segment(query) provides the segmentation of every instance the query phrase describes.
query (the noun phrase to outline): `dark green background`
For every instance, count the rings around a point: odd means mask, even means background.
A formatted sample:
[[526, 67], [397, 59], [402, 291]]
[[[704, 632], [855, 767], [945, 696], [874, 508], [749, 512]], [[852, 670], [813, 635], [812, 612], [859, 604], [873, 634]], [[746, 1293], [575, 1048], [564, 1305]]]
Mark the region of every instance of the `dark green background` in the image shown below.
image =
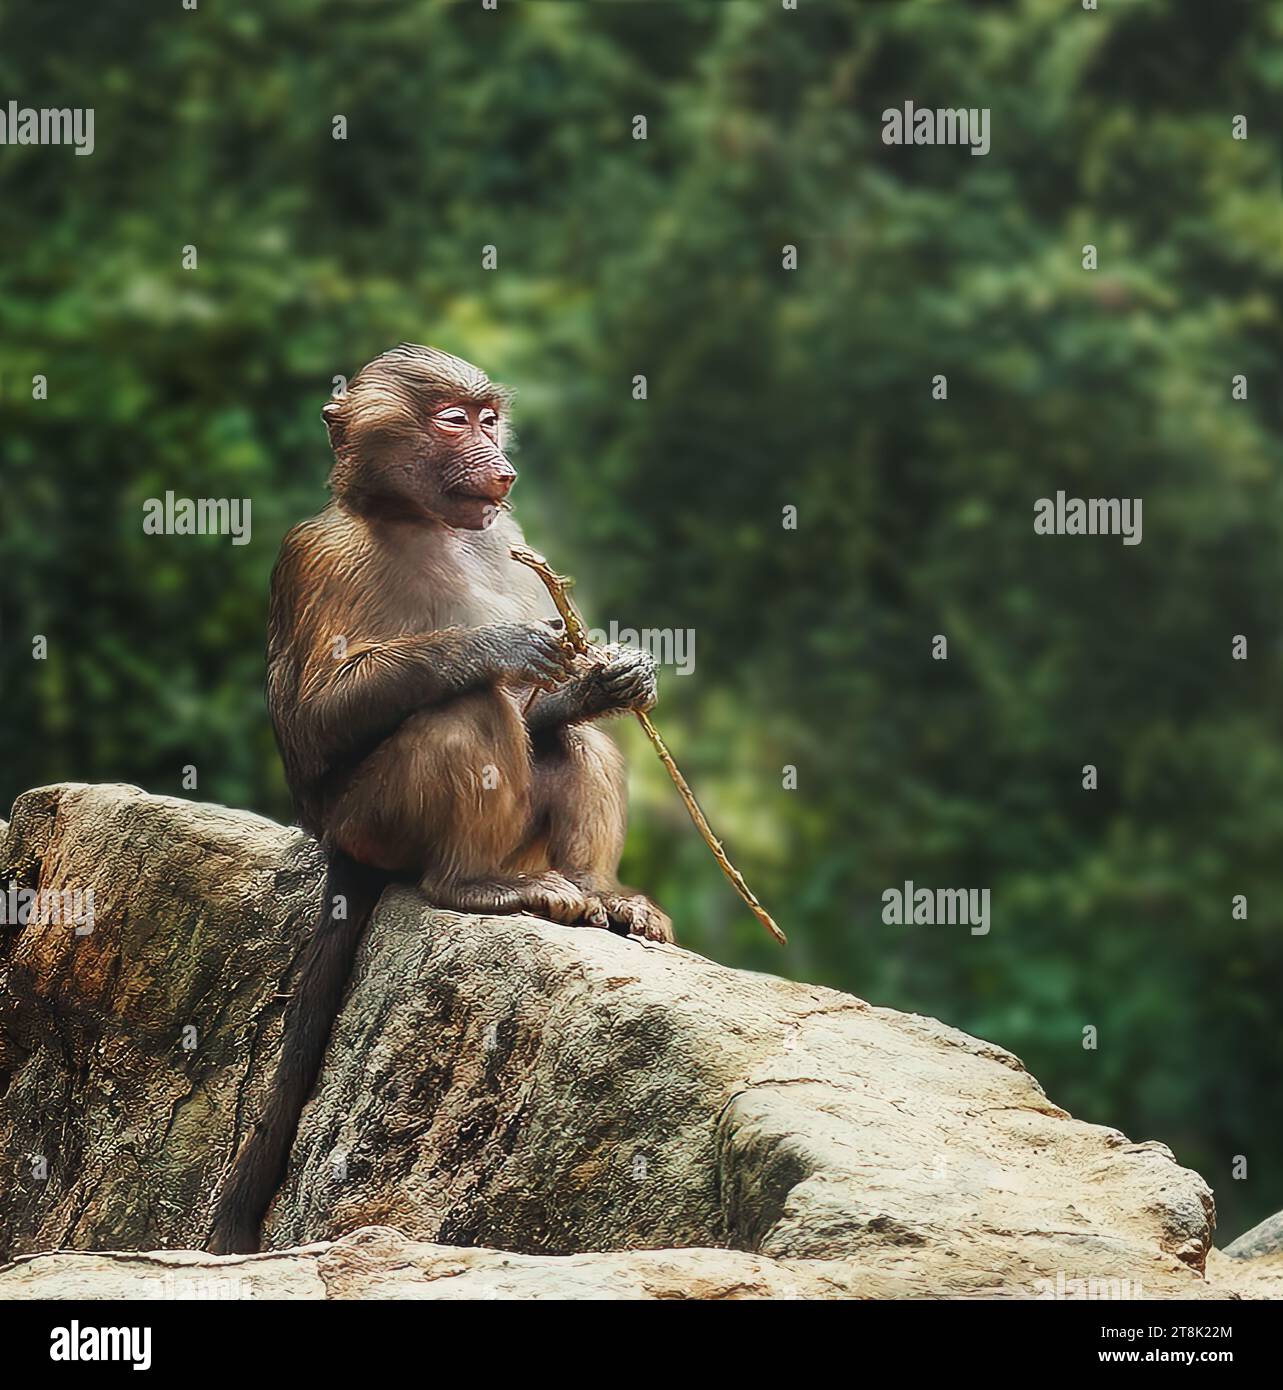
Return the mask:
[[[332, 381], [403, 338], [470, 356], [518, 389], [518, 511], [533, 542], [578, 575], [592, 622], [697, 630], [696, 675], [665, 679], [660, 724], [743, 870], [794, 938], [780, 953], [735, 900], [631, 726], [635, 795], [626, 873], [671, 908], [685, 944], [730, 963], [791, 973], [940, 1018], [1012, 1048], [1075, 1114], [1169, 1144], [1216, 1186], [1224, 1239], [1283, 1204], [1283, 1114], [1280, 1109], [1283, 828], [1279, 602], [1283, 579], [1279, 298], [1283, 261], [1277, 119], [1283, 83], [1283, 11], [1268, 0], [961, 3], [620, 2], [403, 0], [127, 3], [3, 5], [0, 99], [95, 107], [97, 149], [0, 148], [0, 448], [3, 454], [3, 798], [51, 780], [127, 780], [178, 795], [183, 764], [198, 766], [198, 797], [289, 815], [261, 693], [266, 581], [282, 532], [322, 504], [328, 455], [318, 413]], [[1033, 503], [1055, 492], [1144, 498], [1144, 543], [1034, 536]], [[992, 108], [992, 152], [883, 146], [880, 112], [905, 102]], [[253, 543], [142, 535], [142, 501], [165, 493], [253, 498]], [[993, 931], [882, 925], [880, 894], [904, 881], [992, 888]], [[930, 401], [934, 373], [949, 375], [948, 404]], [[1249, 401], [1230, 401], [1233, 373], [1248, 374]], [[48, 635], [49, 660], [30, 660], [32, 633]], [[29, 398], [35, 372], [49, 375], [49, 401]], [[930, 660], [933, 634], [948, 635], [949, 661]], [[1081, 269], [1083, 243], [1098, 245], [1101, 269]], [[484, 243], [498, 245], [499, 271], [481, 271]], [[780, 269], [784, 243], [800, 248], [796, 273]], [[1248, 895], [1248, 921], [1230, 919], [1233, 894]], [[648, 375], [649, 401], [631, 399], [633, 374]]]

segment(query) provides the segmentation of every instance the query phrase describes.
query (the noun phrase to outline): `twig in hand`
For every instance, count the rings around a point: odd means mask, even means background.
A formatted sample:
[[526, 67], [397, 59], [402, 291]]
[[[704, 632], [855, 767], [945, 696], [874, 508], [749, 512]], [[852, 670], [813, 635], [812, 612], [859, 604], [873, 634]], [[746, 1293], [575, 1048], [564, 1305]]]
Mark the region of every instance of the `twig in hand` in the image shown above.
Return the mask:
[[[679, 792], [691, 818], [725, 875], [759, 921], [780, 944], [787, 944], [786, 936], [753, 893], [726, 854], [721, 843], [713, 833], [689, 786], [656, 728], [645, 711], [633, 710], [635, 715]], [[572, 577], [557, 574], [542, 555], [525, 546], [511, 548], [512, 558], [532, 569], [545, 585], [565, 625], [565, 638], [575, 652], [589, 656], [590, 645], [584, 623], [567, 592], [574, 582]]]

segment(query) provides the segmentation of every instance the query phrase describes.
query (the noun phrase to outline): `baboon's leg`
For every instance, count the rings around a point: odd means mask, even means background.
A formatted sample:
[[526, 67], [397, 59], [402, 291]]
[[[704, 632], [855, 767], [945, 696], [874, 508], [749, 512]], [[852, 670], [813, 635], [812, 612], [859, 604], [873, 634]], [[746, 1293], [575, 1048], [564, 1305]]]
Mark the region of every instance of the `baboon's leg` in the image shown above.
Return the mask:
[[546, 828], [546, 855], [550, 865], [589, 894], [599, 898], [613, 929], [659, 941], [673, 941], [671, 920], [649, 898], [621, 886], [616, 875], [625, 837], [627, 785], [623, 758], [610, 736], [593, 725], [575, 725], [560, 730], [555, 737], [540, 741], [535, 750], [533, 796], [535, 822]]
[[580, 887], [550, 870], [546, 861], [527, 867], [515, 863], [519, 851], [531, 838], [533, 780], [529, 739], [520, 713], [502, 691], [478, 691], [410, 718], [363, 763], [359, 779], [342, 799], [331, 817], [333, 839], [347, 852], [388, 868], [417, 872], [424, 895], [435, 905], [461, 911], [499, 913], [530, 912], [557, 922], [598, 924], [604, 914]]

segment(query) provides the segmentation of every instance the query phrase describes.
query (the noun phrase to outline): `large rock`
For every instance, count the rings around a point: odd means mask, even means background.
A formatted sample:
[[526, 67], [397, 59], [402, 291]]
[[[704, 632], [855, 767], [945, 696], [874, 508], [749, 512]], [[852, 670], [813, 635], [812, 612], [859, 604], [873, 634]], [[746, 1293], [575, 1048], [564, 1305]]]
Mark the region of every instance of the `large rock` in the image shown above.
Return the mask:
[[[688, 952], [522, 918], [473, 918], [427, 909], [411, 890], [387, 892], [366, 936], [316, 1093], [304, 1116], [287, 1180], [270, 1213], [267, 1241], [301, 1281], [312, 1249], [365, 1227], [397, 1227], [423, 1270], [450, 1259], [480, 1270], [481, 1254], [441, 1248], [486, 1246], [530, 1256], [722, 1246], [755, 1258], [761, 1292], [780, 1292], [824, 1263], [824, 1288], [875, 1296], [1038, 1295], [1090, 1280], [1156, 1295], [1203, 1296], [1213, 1208], [1207, 1186], [1159, 1144], [1133, 1144], [1114, 1131], [1080, 1123], [1051, 1103], [1013, 1055], [928, 1019], [895, 1013], [825, 989], [726, 969]], [[216, 1180], [258, 1105], [278, 1047], [281, 1004], [319, 885], [321, 863], [305, 837], [244, 813], [147, 796], [126, 787], [60, 787], [20, 797], [0, 850], [0, 874], [39, 887], [94, 886], [96, 919], [91, 935], [33, 922], [1, 939], [0, 1058], [6, 1171], [32, 1173], [32, 1154], [47, 1158], [47, 1177], [25, 1176], [0, 1202], [0, 1238], [10, 1256], [56, 1247], [109, 1250], [202, 1245]], [[654, 1266], [694, 1280], [699, 1259], [711, 1283], [750, 1269], [719, 1250], [685, 1250]], [[594, 1263], [627, 1283], [641, 1266]]]
[[300, 832], [245, 813], [149, 795], [127, 786], [69, 786], [42, 788], [19, 797], [0, 847], [0, 886], [94, 894], [92, 930], [81, 936], [69, 921], [0, 926], [0, 1143], [7, 1188], [0, 1197], [0, 1256], [56, 1247], [120, 1249], [203, 1245], [212, 1193], [225, 1163], [261, 1100], [273, 1068], [283, 1006], [272, 997], [283, 988], [314, 902], [321, 865], [316, 845]]
[[[560, 1256], [529, 1256], [478, 1247], [449, 1247], [414, 1241], [389, 1228], [363, 1228], [336, 1241], [249, 1256], [216, 1256], [194, 1251], [158, 1251], [143, 1253], [82, 1253], [65, 1251], [22, 1257], [0, 1270], [0, 1301], [65, 1299], [70, 1300], [412, 1299], [421, 1300], [534, 1299], [667, 1299], [860, 1298], [875, 1294], [856, 1266], [846, 1261], [783, 1261], [727, 1249], [640, 1250]], [[1196, 1291], [1197, 1298], [1272, 1299], [1283, 1297], [1283, 1267], [1276, 1258], [1246, 1262], [1209, 1252], [1209, 1285]], [[1103, 1279], [1092, 1286], [1063, 1280], [1034, 1289], [1034, 1297], [1069, 1299], [1162, 1296], [1161, 1289], [1127, 1288]], [[995, 1296], [1028, 1297], [1029, 1289], [995, 1290]]]
[[1201, 1179], [1176, 1166], [1168, 1150], [1073, 1120], [1052, 1104], [1014, 1056], [927, 1019], [892, 1013], [825, 989], [725, 969], [690, 953], [520, 918], [473, 920], [425, 910], [412, 892], [389, 892], [367, 936], [316, 1099], [305, 1114], [289, 1178], [270, 1217], [269, 1242], [277, 1248], [333, 1238], [360, 1225], [390, 1225], [419, 1240], [546, 1253], [689, 1245], [725, 1245], [782, 1259], [849, 1259], [875, 1294], [985, 1294], [1065, 1276], [1194, 1287], [1210, 1240], [1211, 1197]]
[[801, 1263], [791, 1267], [764, 1257], [720, 1249], [633, 1251], [558, 1257], [518, 1255], [484, 1248], [453, 1248], [411, 1241], [395, 1230], [366, 1227], [333, 1243], [319, 1243], [284, 1252], [222, 1257], [192, 1252], [154, 1252], [142, 1255], [56, 1253], [24, 1258], [0, 1271], [0, 1299], [438, 1299], [729, 1299], [851, 1296], [850, 1275], [839, 1265]]

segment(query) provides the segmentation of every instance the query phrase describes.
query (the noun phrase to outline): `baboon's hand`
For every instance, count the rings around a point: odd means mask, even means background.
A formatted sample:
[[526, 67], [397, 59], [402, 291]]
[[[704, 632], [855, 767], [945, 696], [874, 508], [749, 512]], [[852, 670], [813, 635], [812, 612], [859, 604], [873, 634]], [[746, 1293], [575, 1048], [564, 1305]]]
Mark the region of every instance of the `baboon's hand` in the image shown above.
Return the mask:
[[560, 620], [546, 622], [496, 624], [484, 630], [487, 651], [495, 674], [502, 679], [547, 689], [562, 683], [574, 673], [575, 655], [562, 635]]
[[608, 658], [591, 676], [595, 689], [593, 702], [601, 713], [620, 713], [634, 710], [646, 712], [654, 707], [658, 697], [657, 676], [654, 660], [646, 650], [613, 644], [603, 649]]

